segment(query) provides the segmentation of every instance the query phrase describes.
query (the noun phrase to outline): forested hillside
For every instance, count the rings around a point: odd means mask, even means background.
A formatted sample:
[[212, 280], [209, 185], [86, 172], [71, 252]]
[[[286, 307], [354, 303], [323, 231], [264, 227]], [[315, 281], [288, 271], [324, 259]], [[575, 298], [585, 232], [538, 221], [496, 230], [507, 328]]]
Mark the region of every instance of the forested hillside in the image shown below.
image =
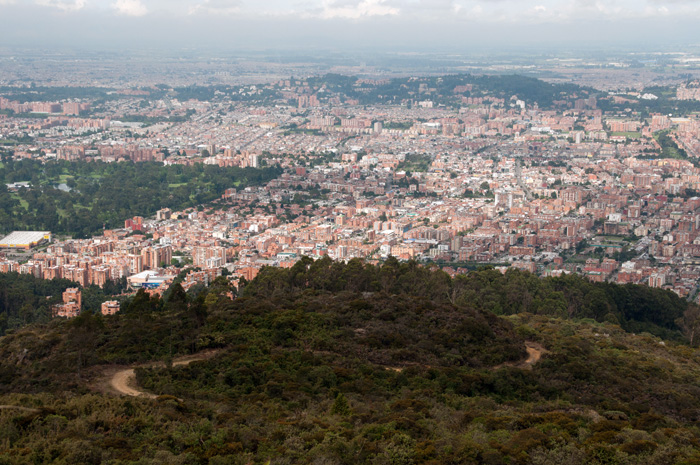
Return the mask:
[[[280, 464], [651, 464], [700, 463], [700, 367], [696, 350], [683, 339], [678, 324], [685, 328], [694, 307], [664, 290], [590, 283], [580, 278], [541, 279], [523, 272], [485, 269], [452, 279], [441, 271], [391, 260], [380, 266], [304, 259], [290, 269], [266, 268], [231, 301], [228, 294], [237, 292], [222, 278], [188, 296], [177, 283], [159, 300], [141, 292], [123, 303], [121, 313], [107, 318], [87, 313], [74, 320], [31, 325], [0, 338], [0, 402], [0, 414], [0, 463], [217, 464], [275, 463]], [[119, 366], [165, 359], [215, 349], [214, 357], [185, 366], [137, 366], [136, 377], [141, 388], [160, 396], [155, 399], [119, 397], [106, 388], [105, 378]], [[526, 345], [538, 351], [527, 360]], [[666, 341], [645, 331], [667, 335]]]

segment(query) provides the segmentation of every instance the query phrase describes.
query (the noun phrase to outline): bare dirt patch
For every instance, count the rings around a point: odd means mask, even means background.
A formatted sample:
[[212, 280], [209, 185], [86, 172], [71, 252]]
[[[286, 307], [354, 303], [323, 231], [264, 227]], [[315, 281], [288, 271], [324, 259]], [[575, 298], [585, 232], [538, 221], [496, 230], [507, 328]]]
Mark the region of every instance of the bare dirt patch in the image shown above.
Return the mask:
[[534, 364], [540, 361], [543, 354], [547, 352], [547, 351], [541, 344], [530, 341], [526, 341], [525, 344], [528, 357], [524, 360], [517, 362], [511, 362], [503, 363], [492, 368], [497, 369], [505, 367], [513, 367], [527, 370], [531, 370]]

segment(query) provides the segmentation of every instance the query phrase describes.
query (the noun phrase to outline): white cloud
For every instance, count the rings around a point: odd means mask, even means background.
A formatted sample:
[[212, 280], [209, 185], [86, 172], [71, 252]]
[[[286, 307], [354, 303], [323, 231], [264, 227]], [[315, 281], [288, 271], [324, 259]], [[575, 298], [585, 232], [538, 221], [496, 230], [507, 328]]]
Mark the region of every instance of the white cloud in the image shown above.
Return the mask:
[[357, 19], [376, 16], [394, 16], [400, 14], [400, 9], [386, 4], [386, 0], [363, 0], [359, 2], [355, 1], [324, 0], [322, 4], [322, 10], [318, 16], [324, 19]]
[[41, 6], [54, 7], [63, 11], [77, 11], [83, 9], [86, 5], [86, 0], [75, 0], [71, 2], [56, 0], [37, 0], [36, 3]]
[[189, 15], [200, 13], [223, 14], [233, 14], [239, 12], [241, 3], [240, 0], [205, 0], [202, 2], [197, 4], [189, 9]]
[[[275, 18], [283, 20], [308, 19], [346, 20], [355, 21], [370, 18], [392, 18], [430, 23], [458, 22], [503, 22], [511, 24], [541, 24], [545, 22], [567, 22], [576, 23], [586, 20], [611, 22], [663, 16], [681, 18], [700, 17], [700, 0], [539, 0], [535, 2], [527, 2], [520, 0], [78, 0], [99, 8], [100, 2], [104, 5], [119, 5], [118, 10], [124, 14], [138, 15], [157, 12], [173, 16], [197, 15], [214, 17]], [[47, 3], [60, 3], [69, 4], [75, 0], [38, 0]], [[0, 0], [0, 4], [10, 1], [22, 4], [23, 0]], [[150, 16], [157, 19], [156, 13]]]
[[146, 6], [139, 0], [118, 0], [112, 4], [112, 8], [113, 8], [120, 14], [128, 16], [143, 16], [147, 14], [148, 10]]
[[442, 25], [448, 23], [497, 23], [520, 24], [568, 23], [575, 24], [585, 21], [604, 21], [608, 23], [663, 17], [681, 19], [700, 18], [700, 0], [539, 0], [535, 2], [527, 2], [520, 0], [0, 0], [0, 7], [7, 5], [33, 8], [29, 5], [42, 5], [66, 12], [96, 12], [110, 9], [121, 15], [135, 17], [148, 15], [151, 19], [185, 17], [192, 15], [215, 18], [268, 19], [291, 21], [299, 19], [316, 20], [340, 20], [355, 21], [371, 18], [393, 18], [391, 22], [404, 21], [419, 22]]

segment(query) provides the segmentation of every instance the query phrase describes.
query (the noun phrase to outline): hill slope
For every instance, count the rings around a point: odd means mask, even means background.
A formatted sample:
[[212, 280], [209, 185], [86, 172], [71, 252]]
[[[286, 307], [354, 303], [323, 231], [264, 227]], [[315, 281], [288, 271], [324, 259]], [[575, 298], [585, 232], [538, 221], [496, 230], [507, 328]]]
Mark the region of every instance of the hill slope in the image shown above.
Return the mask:
[[[124, 305], [123, 314], [105, 318], [91, 316], [14, 331], [0, 340], [0, 405], [26, 408], [0, 408], [0, 463], [202, 463], [350, 463], [635, 464], [700, 463], [700, 366], [696, 349], [646, 333], [634, 335], [618, 324], [569, 317], [567, 313], [497, 315], [482, 308], [490, 302], [502, 306], [519, 297], [528, 310], [549, 299], [541, 290], [576, 294], [590, 284], [587, 292], [602, 291], [605, 316], [624, 307], [623, 288], [604, 289], [588, 283], [546, 281], [523, 274], [499, 275], [485, 269], [456, 280], [415, 265], [388, 263], [381, 267], [320, 261], [303, 263], [289, 270], [265, 269], [234, 302], [224, 296], [229, 290], [224, 280], [217, 280], [200, 295], [187, 296], [175, 287], [162, 302], [140, 295]], [[156, 399], [121, 397], [93, 391], [109, 365], [147, 362], [217, 348], [216, 356], [184, 366], [136, 368], [138, 388], [156, 395]], [[664, 300], [661, 295], [625, 289], [642, 306]], [[538, 362], [526, 366], [526, 344], [546, 348]], [[624, 324], [638, 324], [628, 314]], [[513, 282], [524, 284], [516, 295]], [[677, 334], [676, 329], [653, 326]]]

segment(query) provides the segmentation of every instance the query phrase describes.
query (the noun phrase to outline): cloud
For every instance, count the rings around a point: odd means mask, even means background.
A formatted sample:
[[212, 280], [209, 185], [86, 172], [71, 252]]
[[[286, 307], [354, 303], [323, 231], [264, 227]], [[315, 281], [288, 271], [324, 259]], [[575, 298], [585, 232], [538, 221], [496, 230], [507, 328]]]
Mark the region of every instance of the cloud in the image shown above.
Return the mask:
[[132, 16], [137, 17], [146, 15], [148, 11], [147, 7], [139, 0], [117, 0], [112, 6], [119, 14], [128, 16]]
[[401, 15], [403, 16], [426, 20], [442, 20], [446, 18], [452, 18], [453, 15], [459, 13], [465, 9], [465, 5], [461, 4], [454, 0], [416, 0], [408, 2], [401, 2]]
[[63, 11], [77, 11], [83, 9], [86, 5], [86, 0], [75, 0], [71, 2], [56, 0], [37, 0], [36, 3], [41, 6], [53, 7], [59, 9]]
[[378, 16], [394, 16], [400, 14], [400, 9], [396, 7], [389, 5], [386, 0], [363, 0], [358, 2], [357, 0], [324, 0], [322, 4], [322, 9], [318, 16], [324, 19], [357, 19]]
[[189, 13], [190, 15], [199, 13], [222, 14], [231, 14], [240, 12], [241, 0], [204, 0], [204, 1], [190, 8]]

